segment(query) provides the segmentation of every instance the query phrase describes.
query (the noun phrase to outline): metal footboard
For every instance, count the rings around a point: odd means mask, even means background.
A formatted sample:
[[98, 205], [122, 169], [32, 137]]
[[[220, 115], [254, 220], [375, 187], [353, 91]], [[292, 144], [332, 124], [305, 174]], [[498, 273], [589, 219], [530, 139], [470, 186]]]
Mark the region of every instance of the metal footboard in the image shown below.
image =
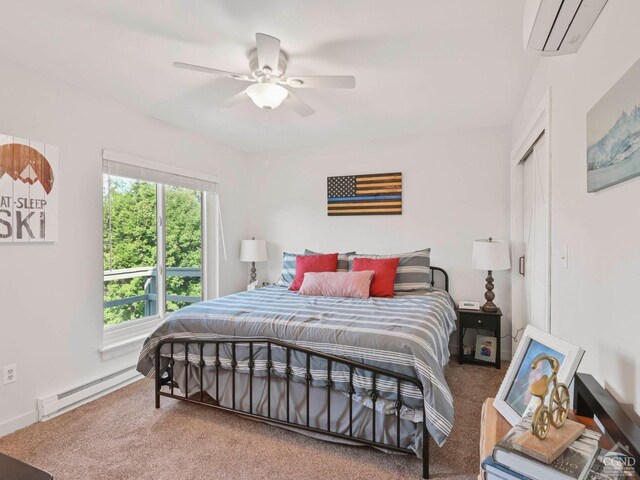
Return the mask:
[[[160, 400], [163, 396], [233, 412], [245, 416], [335, 437], [365, 445], [413, 454], [411, 450], [401, 446], [401, 424], [402, 390], [408, 386], [417, 387], [423, 394], [423, 387], [419, 381], [408, 376], [329, 354], [323, 353], [275, 339], [234, 337], [218, 338], [193, 338], [161, 339], [155, 350], [155, 398], [156, 408], [160, 408]], [[369, 439], [353, 433], [353, 405], [356, 392], [354, 381], [354, 372], [365, 372], [371, 381], [369, 397], [374, 407], [384, 382], [386, 400], [395, 401], [396, 429], [395, 441], [385, 443], [376, 437], [376, 415], [385, 415], [371, 408], [372, 431]], [[327, 396], [326, 427], [312, 426], [310, 420], [310, 389], [314, 380], [312, 370], [317, 373], [317, 368], [312, 368], [312, 359], [319, 359], [326, 363], [326, 375], [322, 375]], [[348, 434], [332, 430], [331, 426], [332, 410], [331, 403], [332, 375], [337, 369], [348, 381], [347, 391], [348, 399]], [[284, 350], [285, 368], [281, 377], [286, 383], [286, 420], [272, 415], [272, 381], [276, 374], [274, 349]], [[296, 412], [306, 416], [302, 424], [291, 419], [292, 408], [290, 398], [290, 391], [294, 368], [303, 371], [306, 385], [305, 412]], [[255, 407], [253, 400], [254, 377], [259, 350], [266, 369], [267, 403], [266, 414]], [[249, 410], [239, 406], [236, 397], [236, 377], [241, 362], [243, 371], [248, 371], [249, 393]], [[219, 400], [219, 379], [223, 367], [231, 376], [231, 403], [224, 406]], [[429, 437], [426, 427], [423, 405], [422, 440], [422, 478], [429, 478]], [[205, 402], [204, 373], [207, 366], [215, 377], [216, 403]], [[178, 385], [174, 379], [174, 367], [177, 361], [183, 362], [184, 368], [183, 385]], [[189, 395], [189, 384], [195, 380], [200, 386], [194, 395]], [[230, 352], [230, 359], [222, 359], [223, 349]], [[245, 351], [249, 354], [241, 358], [238, 350]], [[176, 352], [176, 345], [185, 353]], [[293, 357], [299, 361], [294, 365]], [[176, 388], [184, 393], [176, 392]]]

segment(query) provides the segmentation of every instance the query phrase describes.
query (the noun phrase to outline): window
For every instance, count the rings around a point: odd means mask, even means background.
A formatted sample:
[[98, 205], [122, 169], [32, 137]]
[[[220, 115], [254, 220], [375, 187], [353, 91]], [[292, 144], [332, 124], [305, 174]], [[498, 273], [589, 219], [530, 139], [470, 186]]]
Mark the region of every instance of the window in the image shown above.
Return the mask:
[[165, 190], [166, 228], [165, 256], [166, 260], [166, 288], [165, 311], [171, 312], [202, 299], [202, 284], [201, 280], [202, 268], [202, 193], [195, 190], [179, 187], [167, 186]]
[[154, 183], [103, 174], [103, 238], [104, 270], [104, 326], [118, 324], [135, 319], [158, 315], [157, 297], [158, 265], [158, 236], [157, 220], [158, 186]]
[[120, 328], [153, 319], [161, 320], [164, 315], [206, 298], [206, 248], [207, 228], [206, 205], [216, 191], [216, 184], [208, 180], [162, 171], [159, 166], [146, 161], [144, 166], [132, 164], [130, 157], [125, 157], [130, 163], [114, 161], [116, 154], [105, 151], [103, 166], [103, 228], [104, 296], [103, 321], [106, 329]]

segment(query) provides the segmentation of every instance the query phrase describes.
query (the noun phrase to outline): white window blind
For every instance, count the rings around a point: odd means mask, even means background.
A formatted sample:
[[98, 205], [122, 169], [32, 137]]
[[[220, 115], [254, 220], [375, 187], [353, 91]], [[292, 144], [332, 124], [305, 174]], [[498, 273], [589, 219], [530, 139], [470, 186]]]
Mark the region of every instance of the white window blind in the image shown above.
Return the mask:
[[207, 192], [218, 192], [218, 180], [216, 176], [195, 172], [175, 166], [162, 164], [139, 158], [103, 149], [103, 172], [109, 175], [134, 179]]

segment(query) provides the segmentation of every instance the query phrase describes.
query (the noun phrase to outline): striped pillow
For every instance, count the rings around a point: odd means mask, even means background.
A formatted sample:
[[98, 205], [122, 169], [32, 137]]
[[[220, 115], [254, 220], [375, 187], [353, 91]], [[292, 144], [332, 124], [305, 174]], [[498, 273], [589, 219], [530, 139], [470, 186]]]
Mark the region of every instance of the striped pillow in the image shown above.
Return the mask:
[[[339, 253], [338, 255], [338, 259], [337, 272], [347, 272], [351, 270], [350, 268], [349, 257], [351, 255], [355, 255], [356, 253], [354, 250], [353, 252]], [[312, 251], [308, 249], [305, 249], [305, 255], [316, 255], [321, 253]]]
[[289, 288], [295, 277], [296, 271], [296, 258], [299, 254], [283, 252], [283, 264], [280, 278], [276, 283], [276, 285], [283, 286]]
[[[276, 285], [283, 286], [289, 288], [295, 277], [296, 273], [296, 258], [299, 254], [283, 252], [283, 264], [280, 278], [276, 283]], [[348, 256], [353, 255], [357, 252], [349, 252], [338, 255], [338, 263], [337, 272], [347, 272], [350, 270]], [[306, 249], [305, 250], [304, 255], [314, 255], [319, 253]]]
[[394, 284], [394, 293], [399, 294], [407, 292], [416, 293], [428, 292], [431, 288], [430, 248], [417, 251], [408, 253], [385, 255], [349, 255], [349, 270], [352, 270], [353, 258], [394, 258], [399, 257], [399, 261]]

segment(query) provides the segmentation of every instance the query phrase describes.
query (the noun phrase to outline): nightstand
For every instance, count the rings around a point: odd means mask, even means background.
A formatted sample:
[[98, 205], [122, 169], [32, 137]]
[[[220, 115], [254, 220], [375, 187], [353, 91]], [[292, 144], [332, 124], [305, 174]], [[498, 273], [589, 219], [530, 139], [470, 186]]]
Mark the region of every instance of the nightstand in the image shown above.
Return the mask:
[[[501, 329], [501, 318], [502, 314], [499, 308], [496, 312], [485, 312], [481, 310], [475, 310], [457, 309], [459, 324], [458, 334], [459, 344], [459, 364], [468, 363], [487, 365], [494, 365], [496, 369], [500, 369]], [[492, 332], [492, 336], [496, 337], [497, 341], [496, 343], [495, 362], [475, 359], [474, 355], [464, 355], [464, 336], [468, 328], [479, 330]]]

